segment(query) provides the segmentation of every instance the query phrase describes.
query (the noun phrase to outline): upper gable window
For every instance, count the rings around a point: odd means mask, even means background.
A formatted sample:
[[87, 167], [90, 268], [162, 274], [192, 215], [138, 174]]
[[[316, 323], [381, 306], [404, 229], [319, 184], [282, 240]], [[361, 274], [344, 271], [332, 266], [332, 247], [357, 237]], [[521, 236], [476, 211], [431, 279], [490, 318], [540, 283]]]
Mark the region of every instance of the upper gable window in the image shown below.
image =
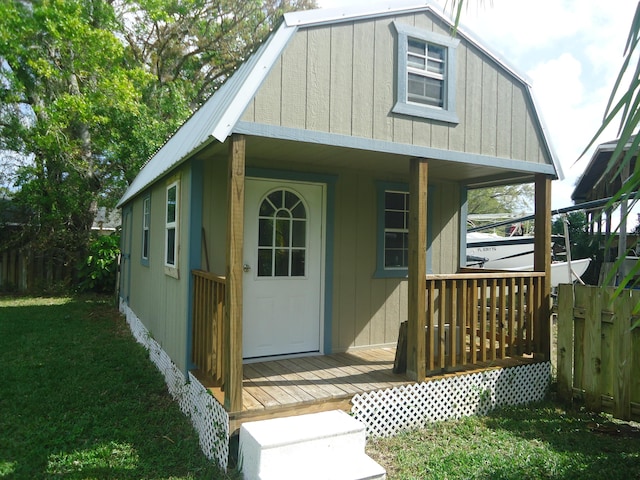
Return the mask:
[[456, 59], [456, 50], [459, 40], [449, 37], [418, 29], [414, 27], [399, 23], [394, 23], [398, 36], [398, 54], [397, 99], [392, 112], [453, 123], [459, 122], [455, 109]]

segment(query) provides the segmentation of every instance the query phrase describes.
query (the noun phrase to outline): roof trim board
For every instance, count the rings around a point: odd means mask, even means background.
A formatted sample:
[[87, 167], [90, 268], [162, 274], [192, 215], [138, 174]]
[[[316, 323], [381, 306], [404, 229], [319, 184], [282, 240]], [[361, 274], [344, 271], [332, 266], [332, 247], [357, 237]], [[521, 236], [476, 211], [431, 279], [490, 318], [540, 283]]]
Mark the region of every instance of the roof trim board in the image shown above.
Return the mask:
[[249, 122], [239, 121], [233, 129], [233, 133], [269, 138], [296, 141], [377, 152], [381, 152], [412, 157], [428, 158], [450, 162], [502, 168], [529, 173], [538, 173], [556, 176], [553, 165], [535, 163], [485, 155], [468, 153], [409, 144], [404, 144], [347, 135], [307, 130], [297, 128], [276, 126]]

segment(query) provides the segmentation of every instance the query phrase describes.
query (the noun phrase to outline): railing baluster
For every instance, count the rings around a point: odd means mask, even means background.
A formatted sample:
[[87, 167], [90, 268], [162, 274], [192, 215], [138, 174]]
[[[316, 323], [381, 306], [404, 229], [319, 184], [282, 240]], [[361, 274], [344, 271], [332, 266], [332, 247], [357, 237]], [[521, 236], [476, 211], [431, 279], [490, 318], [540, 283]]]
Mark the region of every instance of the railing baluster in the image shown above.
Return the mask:
[[496, 342], [498, 334], [503, 328], [497, 329], [499, 321], [497, 311], [498, 313], [497, 302], [499, 297], [498, 294], [498, 284], [497, 279], [492, 279], [488, 281], [491, 283], [490, 302], [490, 310], [489, 314], [490, 328], [490, 360], [496, 360], [497, 354]]
[[438, 324], [438, 342], [439, 346], [438, 351], [438, 368], [444, 369], [446, 364], [445, 363], [445, 327], [446, 305], [447, 285], [447, 281], [443, 279], [439, 283], [439, 301]]
[[507, 321], [507, 296], [508, 292], [506, 287], [507, 283], [506, 279], [502, 278], [499, 280], [500, 288], [500, 297], [499, 320], [499, 326], [500, 330], [499, 335], [499, 351], [498, 358], [502, 359], [506, 357], [506, 342], [508, 326]]
[[478, 344], [477, 340], [478, 336], [478, 285], [476, 279], [472, 279], [470, 283], [470, 296], [469, 300], [470, 322], [471, 322], [469, 335], [470, 353], [470, 364], [476, 364], [478, 359]]
[[451, 283], [451, 287], [450, 310], [451, 312], [449, 324], [449, 359], [448, 366], [452, 368], [457, 366], [457, 356], [456, 333], [458, 310], [458, 304], [457, 300], [458, 296], [458, 282], [454, 279]]
[[527, 315], [525, 320], [526, 338], [526, 344], [525, 353], [530, 354], [532, 353], [532, 343], [533, 321], [532, 311], [534, 310], [534, 280], [531, 276], [526, 279], [526, 313]]
[[480, 362], [486, 362], [487, 358], [487, 279], [482, 278], [480, 282], [480, 312], [479, 316], [480, 328]]
[[433, 371], [435, 368], [435, 311], [435, 301], [434, 297], [435, 293], [435, 281], [427, 281], [427, 313], [426, 317], [427, 327], [426, 352], [427, 358], [427, 371]]

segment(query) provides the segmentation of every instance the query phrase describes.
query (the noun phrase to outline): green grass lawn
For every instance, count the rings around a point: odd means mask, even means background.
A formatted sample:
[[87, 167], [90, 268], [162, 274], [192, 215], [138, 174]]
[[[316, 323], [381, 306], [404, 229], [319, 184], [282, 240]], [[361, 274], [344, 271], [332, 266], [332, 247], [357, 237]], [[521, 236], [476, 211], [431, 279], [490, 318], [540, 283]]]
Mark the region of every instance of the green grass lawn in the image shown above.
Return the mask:
[[370, 441], [367, 448], [369, 454], [387, 469], [389, 479], [485, 479], [489, 480], [552, 479], [586, 479], [615, 480], [640, 479], [640, 430], [639, 425], [613, 421], [609, 416], [579, 412], [569, 412], [548, 403], [499, 410], [486, 417], [473, 417], [435, 424], [429, 428], [406, 433], [394, 438]]
[[[79, 479], [195, 479], [238, 478], [237, 472], [225, 477], [200, 451], [196, 434], [189, 422], [169, 396], [162, 377], [148, 358], [146, 350], [134, 341], [122, 316], [117, 313], [112, 300], [100, 297], [60, 298], [0, 298], [0, 479], [29, 479], [52, 478]], [[472, 417], [456, 421], [438, 423], [428, 428], [403, 434], [395, 438], [369, 441], [367, 452], [387, 469], [389, 479], [640, 479], [640, 428], [635, 424], [615, 422], [608, 416], [566, 411], [548, 404], [504, 409], [485, 417]]]
[[149, 360], [146, 350], [134, 341], [124, 320], [113, 306], [113, 299], [98, 297], [66, 298], [0, 298], [0, 478], [30, 479], [51, 478], [86, 479], [177, 479], [226, 478], [200, 451], [197, 436], [190, 423], [169, 396], [163, 378]]

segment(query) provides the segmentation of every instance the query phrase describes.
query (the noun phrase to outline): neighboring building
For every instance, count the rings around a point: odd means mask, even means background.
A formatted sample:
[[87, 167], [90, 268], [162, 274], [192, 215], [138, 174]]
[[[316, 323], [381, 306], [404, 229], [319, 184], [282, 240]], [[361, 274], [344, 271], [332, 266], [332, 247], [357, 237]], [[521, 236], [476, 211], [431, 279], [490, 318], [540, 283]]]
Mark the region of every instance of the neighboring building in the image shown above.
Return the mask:
[[[637, 265], [637, 235], [627, 233], [632, 227], [628, 222], [634, 220], [633, 216], [629, 217], [629, 202], [638, 192], [628, 192], [632, 198], [627, 195], [619, 197], [610, 204], [604, 201], [615, 196], [636, 170], [637, 155], [632, 157], [623, 166], [623, 160], [635, 141], [636, 135], [632, 135], [625, 146], [618, 152], [618, 158], [611, 161], [619, 143], [618, 139], [602, 143], [597, 146], [587, 166], [578, 181], [571, 196], [575, 204], [590, 202], [601, 204], [586, 211], [590, 233], [597, 236], [602, 253], [602, 266], [598, 265], [599, 269], [599, 284], [617, 284]], [[615, 260], [619, 257], [619, 252], [628, 257], [619, 267], [616, 275], [609, 275]]]
[[[339, 352], [396, 345], [400, 322], [409, 319], [409, 332], [422, 331], [414, 315], [425, 305], [408, 301], [425, 285], [416, 279], [427, 273], [454, 275], [465, 264], [466, 194], [472, 188], [536, 181], [536, 219], [550, 230], [550, 181], [561, 175], [532, 97], [530, 83], [461, 29], [453, 38], [450, 23], [433, 6], [422, 5], [374, 11], [318, 10], [287, 14], [283, 22], [245, 63], [166, 143], [143, 168], [120, 201], [123, 221], [123, 259], [120, 290], [121, 304], [138, 317], [182, 372], [197, 368], [192, 351], [201, 339], [194, 337], [194, 271], [206, 271], [226, 278], [226, 313], [220, 357], [224, 357], [225, 406], [232, 412], [241, 407], [243, 363], [264, 359]], [[420, 378], [425, 366], [411, 354], [414, 335], [409, 335], [409, 378]], [[411, 190], [415, 192], [417, 230], [409, 231]], [[545, 259], [545, 242], [541, 240], [537, 257]]]

